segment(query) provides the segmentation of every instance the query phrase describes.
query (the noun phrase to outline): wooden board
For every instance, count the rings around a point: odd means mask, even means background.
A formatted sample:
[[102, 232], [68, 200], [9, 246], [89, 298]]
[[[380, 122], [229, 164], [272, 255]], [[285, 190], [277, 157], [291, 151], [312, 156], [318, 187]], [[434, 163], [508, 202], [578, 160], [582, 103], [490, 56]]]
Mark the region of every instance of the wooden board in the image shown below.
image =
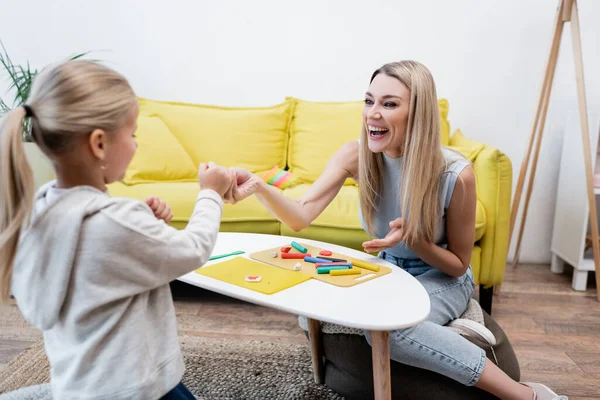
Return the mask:
[[[277, 247], [249, 254], [249, 258], [271, 265], [291, 271], [296, 263], [300, 263], [302, 266], [301, 272], [311, 276], [315, 279], [338, 286], [349, 287], [363, 283], [384, 275], [391, 273], [391, 269], [384, 266], [379, 266], [379, 271], [377, 272], [355, 266], [352, 268], [357, 268], [361, 271], [360, 275], [352, 275], [332, 276], [328, 274], [317, 274], [316, 268], [314, 263], [306, 262], [302, 259], [281, 259], [281, 247]], [[320, 250], [328, 250], [330, 249], [319, 248], [305, 244], [301, 242], [296, 242], [309, 250], [305, 253], [318, 258]], [[329, 257], [344, 259], [351, 262], [355, 259], [339, 253], [333, 252]], [[300, 254], [300, 252], [292, 247], [290, 253]], [[278, 255], [275, 259], [271, 255], [274, 251]]]

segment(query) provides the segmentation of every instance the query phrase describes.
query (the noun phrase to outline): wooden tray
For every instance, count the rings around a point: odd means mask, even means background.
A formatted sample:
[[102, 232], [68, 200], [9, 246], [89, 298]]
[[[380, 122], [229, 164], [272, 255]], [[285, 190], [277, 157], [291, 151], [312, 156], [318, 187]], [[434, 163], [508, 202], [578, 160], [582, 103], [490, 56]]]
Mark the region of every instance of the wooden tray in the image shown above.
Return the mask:
[[[317, 274], [316, 268], [314, 263], [306, 262], [302, 259], [282, 259], [281, 256], [281, 246], [249, 254], [249, 258], [271, 265], [288, 270], [293, 270], [294, 265], [299, 262], [302, 266], [301, 272], [309, 275], [313, 278], [334, 285], [344, 287], [349, 287], [363, 283], [384, 275], [391, 273], [391, 268], [378, 265], [380, 270], [376, 272], [368, 269], [355, 266], [352, 268], [357, 268], [361, 271], [361, 275], [350, 275], [334, 276], [327, 274]], [[311, 246], [300, 242], [296, 242], [309, 250], [305, 254], [311, 254], [312, 257], [319, 257], [320, 250], [329, 250]], [[351, 262], [355, 259], [339, 253], [333, 252], [329, 257], [344, 259]], [[301, 254], [301, 252], [292, 247], [289, 253]], [[271, 255], [274, 251], [278, 255], [275, 259]]]

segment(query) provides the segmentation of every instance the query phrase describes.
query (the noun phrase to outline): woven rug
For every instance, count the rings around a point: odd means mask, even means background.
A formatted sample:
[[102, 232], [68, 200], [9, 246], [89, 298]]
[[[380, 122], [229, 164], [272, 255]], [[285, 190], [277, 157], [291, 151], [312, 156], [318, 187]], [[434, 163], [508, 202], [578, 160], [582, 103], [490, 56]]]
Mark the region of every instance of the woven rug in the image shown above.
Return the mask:
[[[183, 379], [184, 383], [199, 400], [226, 399], [299, 399], [322, 399], [343, 400], [343, 398], [323, 385], [319, 385], [314, 382], [308, 344], [290, 344], [184, 336], [180, 338], [186, 369]], [[0, 399], [17, 399], [42, 398], [44, 391], [48, 392], [48, 385], [30, 387], [49, 382], [49, 366], [43, 349], [43, 345], [40, 341], [16, 357], [4, 370], [0, 371], [0, 394], [20, 389], [8, 395], [0, 395]]]

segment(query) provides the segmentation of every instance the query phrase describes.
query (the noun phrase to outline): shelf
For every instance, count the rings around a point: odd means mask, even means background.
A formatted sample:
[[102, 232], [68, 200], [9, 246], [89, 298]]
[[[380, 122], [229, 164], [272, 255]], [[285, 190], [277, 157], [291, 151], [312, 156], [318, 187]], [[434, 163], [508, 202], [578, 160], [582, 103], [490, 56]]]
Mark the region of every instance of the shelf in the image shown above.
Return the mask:
[[595, 266], [594, 259], [585, 257], [582, 260], [581, 264], [577, 267], [578, 270], [591, 271], [595, 271]]

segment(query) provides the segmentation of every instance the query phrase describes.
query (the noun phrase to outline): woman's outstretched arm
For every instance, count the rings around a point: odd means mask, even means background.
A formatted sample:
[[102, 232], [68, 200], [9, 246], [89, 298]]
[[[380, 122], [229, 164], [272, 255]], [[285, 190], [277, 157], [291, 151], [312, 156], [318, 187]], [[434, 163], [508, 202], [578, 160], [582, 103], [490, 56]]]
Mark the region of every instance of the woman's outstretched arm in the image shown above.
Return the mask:
[[280, 191], [274, 188], [255, 175], [249, 174], [244, 178], [244, 170], [237, 170], [238, 186], [235, 197], [237, 202], [253, 193], [257, 195], [259, 200], [271, 214], [296, 232], [308, 227], [313, 220], [328, 206], [338, 193], [347, 178], [356, 177], [358, 169], [358, 141], [353, 141], [343, 145], [328, 161], [323, 172], [302, 197], [296, 200], [283, 196]]

